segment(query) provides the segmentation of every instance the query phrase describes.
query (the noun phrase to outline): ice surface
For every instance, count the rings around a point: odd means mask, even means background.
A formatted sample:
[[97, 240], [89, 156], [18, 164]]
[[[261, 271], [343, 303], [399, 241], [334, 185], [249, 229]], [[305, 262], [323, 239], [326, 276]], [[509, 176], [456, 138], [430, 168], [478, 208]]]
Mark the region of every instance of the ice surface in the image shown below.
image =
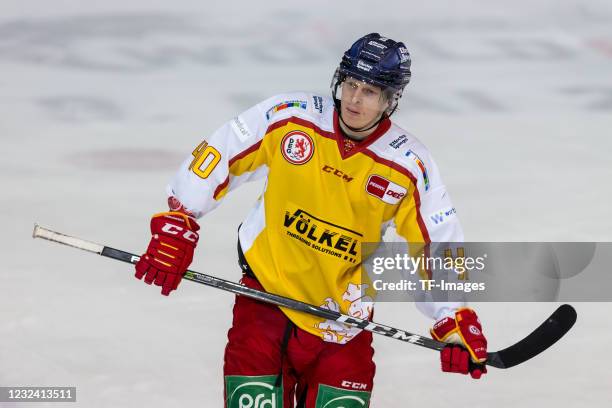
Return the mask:
[[[77, 386], [77, 403], [69, 407], [220, 407], [222, 399], [222, 355], [231, 316], [232, 295], [187, 282], [169, 299], [132, 278], [131, 266], [30, 238], [33, 223], [137, 253], [147, 246], [149, 215], [164, 208], [164, 186], [181, 160], [208, 133], [251, 104], [277, 92], [300, 89], [326, 92], [339, 57], [355, 37], [374, 30], [405, 41], [412, 53], [414, 74], [395, 120], [422, 139], [436, 157], [470, 241], [498, 240], [609, 241], [612, 237], [612, 218], [610, 214], [612, 164], [612, 7], [608, 1], [444, 1], [330, 2], [315, 0], [299, 3], [162, 1], [48, 2], [4, 0], [0, 6], [0, 159], [1, 200], [0, 337], [0, 385], [40, 385]], [[612, 337], [609, 304], [577, 303], [579, 319], [571, 334], [548, 352], [530, 362], [507, 371], [494, 370], [481, 382], [439, 373], [435, 353], [384, 338], [376, 338], [377, 375], [372, 406], [497, 406], [610, 406], [612, 400], [609, 347]], [[202, 220], [202, 240], [192, 268], [229, 279], [239, 279], [235, 251], [236, 230], [262, 186], [254, 183], [231, 194], [219, 209]], [[524, 336], [557, 306], [553, 304], [487, 304], [476, 305], [493, 349], [500, 349]], [[429, 322], [410, 304], [380, 304], [376, 320], [425, 334]], [[65, 405], [36, 403], [36, 407]]]

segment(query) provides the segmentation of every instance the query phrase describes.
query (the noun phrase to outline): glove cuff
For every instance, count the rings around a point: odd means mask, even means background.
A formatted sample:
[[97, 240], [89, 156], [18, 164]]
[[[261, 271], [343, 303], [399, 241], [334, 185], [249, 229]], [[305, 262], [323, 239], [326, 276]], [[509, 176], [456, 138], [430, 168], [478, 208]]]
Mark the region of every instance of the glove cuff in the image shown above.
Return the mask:
[[201, 228], [196, 221], [195, 218], [191, 217], [186, 214], [182, 212], [174, 211], [164, 212], [158, 213], [153, 215], [152, 218], [164, 217], [168, 217], [174, 220], [186, 224], [187, 228], [195, 232], [196, 232]]
[[458, 327], [455, 318], [450, 317], [446, 317], [436, 322], [430, 331], [432, 337], [436, 340], [444, 342], [448, 342], [450, 336], [458, 332]]
[[477, 315], [471, 308], [460, 308], [455, 313], [454, 317], [446, 317], [436, 322], [430, 331], [431, 334], [434, 339], [443, 342], [462, 345], [466, 348], [474, 362], [484, 362], [486, 359], [486, 351], [487, 343], [486, 339], [482, 333], [481, 325]]

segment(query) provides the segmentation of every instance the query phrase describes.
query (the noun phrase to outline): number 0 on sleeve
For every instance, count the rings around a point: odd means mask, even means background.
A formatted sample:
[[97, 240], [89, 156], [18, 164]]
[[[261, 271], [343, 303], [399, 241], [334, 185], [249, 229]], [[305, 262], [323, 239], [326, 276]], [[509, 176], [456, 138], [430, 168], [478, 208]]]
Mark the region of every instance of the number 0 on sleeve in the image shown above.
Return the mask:
[[192, 153], [194, 157], [189, 167], [196, 175], [203, 179], [207, 178], [217, 165], [221, 159], [221, 155], [219, 151], [213, 147], [208, 145], [208, 144], [205, 140], [196, 147]]

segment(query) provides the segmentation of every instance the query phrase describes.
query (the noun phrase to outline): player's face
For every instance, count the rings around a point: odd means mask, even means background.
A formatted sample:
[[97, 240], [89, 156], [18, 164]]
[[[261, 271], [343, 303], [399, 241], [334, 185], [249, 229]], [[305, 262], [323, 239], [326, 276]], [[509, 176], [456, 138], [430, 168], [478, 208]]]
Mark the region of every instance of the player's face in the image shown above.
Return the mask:
[[371, 85], [350, 77], [349, 77], [342, 83], [341, 104], [341, 112], [343, 121], [351, 127], [359, 129], [368, 127], [378, 120], [380, 116], [388, 106], [381, 88]]

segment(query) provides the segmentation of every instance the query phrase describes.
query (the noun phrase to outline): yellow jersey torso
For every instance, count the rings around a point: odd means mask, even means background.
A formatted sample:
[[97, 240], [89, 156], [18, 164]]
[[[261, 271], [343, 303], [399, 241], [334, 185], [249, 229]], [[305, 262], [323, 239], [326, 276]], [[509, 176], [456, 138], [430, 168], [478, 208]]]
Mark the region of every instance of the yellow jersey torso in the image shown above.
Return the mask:
[[[425, 243], [432, 239], [432, 234], [448, 240], [463, 239], [457, 220], [449, 220], [442, 229], [428, 220], [426, 211], [437, 211], [452, 205], [439, 179], [438, 171], [424, 146], [416, 138], [385, 119], [374, 133], [346, 155], [332, 99], [305, 93], [277, 95], [233, 119], [205, 142], [206, 158], [198, 158], [197, 148], [169, 186], [168, 193], [179, 199], [185, 206], [199, 215], [208, 212], [233, 188], [250, 179], [266, 177], [265, 191], [240, 227], [239, 238], [247, 262], [266, 291], [364, 319], [370, 318], [374, 302], [362, 280], [362, 242], [379, 242], [389, 224], [395, 227], [399, 236], [408, 242]], [[299, 327], [330, 342], [346, 343], [361, 330], [282, 307], [284, 313]]]

